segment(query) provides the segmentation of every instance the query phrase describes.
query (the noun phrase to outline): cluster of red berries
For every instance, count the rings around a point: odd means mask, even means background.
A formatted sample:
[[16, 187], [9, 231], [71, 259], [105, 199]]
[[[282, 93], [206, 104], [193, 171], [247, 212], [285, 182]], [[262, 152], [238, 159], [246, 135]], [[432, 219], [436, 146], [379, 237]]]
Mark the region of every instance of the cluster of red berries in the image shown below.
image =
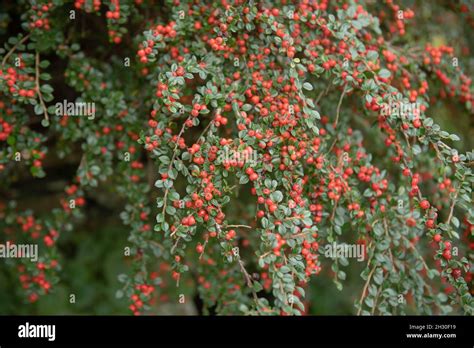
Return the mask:
[[133, 313], [135, 315], [139, 315], [141, 310], [144, 305], [142, 298], [143, 297], [147, 300], [149, 300], [152, 294], [155, 290], [155, 287], [152, 285], [142, 284], [138, 284], [134, 287], [138, 292], [132, 295], [131, 295], [130, 299], [134, 302], [129, 306], [129, 308]]
[[31, 29], [37, 28], [41, 28], [45, 30], [49, 30], [50, 28], [50, 23], [48, 18], [47, 17], [49, 12], [53, 6], [53, 2], [51, 2], [41, 5], [33, 5], [32, 8], [32, 12], [30, 16], [30, 21], [29, 25]]
[[410, 19], [414, 17], [414, 11], [410, 9], [405, 10], [401, 10], [400, 6], [393, 3], [393, 0], [386, 0], [387, 6], [388, 4], [393, 13], [393, 17], [395, 18], [395, 23], [393, 24], [391, 23], [389, 29], [391, 33], [395, 33], [398, 32], [402, 37], [405, 33], [405, 22], [403, 22], [407, 19]]
[[[306, 266], [305, 273], [307, 277], [311, 276], [313, 274], [318, 274], [321, 269], [318, 263], [318, 257], [317, 252], [319, 248], [318, 242], [313, 242], [311, 243], [305, 240], [301, 251], [301, 255], [305, 258], [306, 262]], [[317, 238], [317, 233], [313, 233], [313, 238]]]
[[[153, 30], [153, 36], [157, 37], [157, 40], [161, 35], [165, 39], [167, 38], [171, 39], [176, 36], [176, 32], [174, 28], [177, 23], [173, 22], [173, 21], [164, 26], [160, 24], [156, 26]], [[149, 55], [152, 53], [155, 42], [152, 40], [146, 40], [146, 46], [142, 44], [139, 45], [139, 49], [137, 53], [141, 63], [147, 63], [149, 59]]]
[[278, 233], [276, 233], [275, 236], [276, 237], [275, 244], [272, 250], [274, 255], [279, 256], [281, 255], [281, 248], [286, 244], [286, 240], [282, 238], [282, 236]]
[[[21, 97], [30, 98], [34, 98], [36, 95], [36, 89], [31, 89], [19, 88], [19, 82], [23, 83], [24, 82], [33, 80], [33, 77], [26, 74], [22, 74], [20, 73], [12, 67], [10, 67], [5, 71], [0, 70], [0, 78], [5, 80], [6, 84], [9, 88], [10, 93], [17, 94]], [[19, 68], [25, 67], [24, 61], [20, 60], [20, 64]]]
[[48, 247], [52, 247], [55, 243], [55, 242], [59, 235], [58, 231], [54, 229], [50, 229], [48, 234], [47, 234], [43, 237], [43, 241], [46, 246]]
[[451, 249], [452, 249], [452, 245], [450, 241], [445, 241], [443, 244], [444, 249], [442, 255], [444, 259], [449, 260], [452, 258], [452, 254]]
[[228, 119], [220, 114], [217, 114], [215, 117], [214, 122], [213, 120], [214, 124], [218, 127], [227, 125]]
[[106, 12], [106, 17], [107, 19], [111, 19], [118, 20], [120, 17], [120, 4], [118, 0], [111, 0], [111, 5], [112, 5], [109, 11]]
[[[190, 114], [194, 118], [198, 117], [201, 111], [203, 111], [207, 110], [207, 106], [204, 104], [195, 103], [193, 106], [193, 107]], [[177, 68], [176, 73], [175, 71], [176, 76], [180, 76], [184, 75], [184, 68], [180, 66], [180, 67]]]
[[[4, 141], [6, 140], [13, 130], [13, 125], [12, 125], [6, 121], [3, 117], [0, 117], [0, 141]], [[0, 101], [0, 112], [4, 112], [7, 116], [9, 116], [13, 113], [13, 109], [5, 107], [5, 103], [2, 101]], [[0, 77], [1, 75], [1, 70], [0, 72]]]
[[418, 194], [419, 190], [419, 186], [418, 185], [420, 182], [420, 176], [418, 173], [414, 173], [411, 178], [411, 185], [410, 196], [414, 196]]
[[42, 229], [42, 228], [41, 224], [37, 223], [35, 219], [32, 215], [27, 215], [26, 217], [20, 216], [18, 216], [16, 220], [19, 225], [21, 225], [22, 232], [29, 232], [32, 239], [37, 239], [40, 237], [40, 233]]
[[[38, 285], [45, 293], [49, 292], [51, 288], [51, 284], [46, 278], [44, 270], [47, 267], [42, 263], [38, 263], [37, 267], [38, 271], [36, 275], [32, 276], [26, 273], [26, 268], [23, 264], [18, 267], [19, 275], [19, 279], [21, 283], [22, 288], [30, 291], [28, 298], [31, 303], [35, 302], [39, 299], [39, 295], [37, 291], [33, 290], [34, 284]], [[52, 261], [49, 267], [56, 267], [56, 261]]]
[[114, 23], [116, 23], [120, 18], [120, 1], [118, 0], [111, 0], [110, 9], [110, 10], [106, 12], [106, 16], [107, 20], [111, 23], [112, 27], [112, 28], [108, 30], [108, 33], [109, 37], [112, 41], [113, 42], [117, 44], [121, 43], [122, 39], [122, 34], [120, 31], [112, 29], [115, 25]]
[[140, 60], [140, 62], [145, 63], [149, 62], [148, 61], [148, 56], [152, 53], [154, 44], [154, 41], [152, 40], [147, 40], [147, 47], [143, 47], [143, 44], [140, 44], [140, 47], [137, 53], [138, 56]]
[[428, 211], [426, 220], [425, 225], [428, 229], [433, 229], [435, 228], [436, 220], [438, 215], [435, 209], [430, 209], [431, 205], [429, 201], [425, 199], [423, 199], [419, 204], [421, 209], [425, 211]]
[[73, 201], [75, 206], [79, 206], [80, 207], [85, 205], [85, 199], [79, 194], [77, 185], [73, 184], [65, 189], [65, 190], [69, 197], [65, 198], [62, 198], [60, 201], [64, 211], [68, 213], [71, 213], [73, 208], [71, 206], [71, 201]]
[[444, 53], [445, 54], [452, 55], [454, 51], [452, 47], [446, 46], [444, 45], [435, 47], [428, 43], [425, 47], [425, 52], [426, 52], [423, 59], [424, 64], [427, 65], [431, 64], [438, 65], [441, 63], [441, 59]]
[[181, 221], [182, 225], [185, 226], [192, 226], [196, 224], [196, 221], [193, 215], [188, 215], [190, 216], [183, 217]]
[[13, 130], [13, 126], [0, 117], [0, 141], [6, 141], [8, 137], [12, 131]]
[[445, 190], [450, 193], [456, 192], [455, 191], [456, 189], [452, 186], [452, 182], [451, 179], [447, 178], [445, 178], [438, 186], [440, 190]]
[[87, 12], [91, 12], [94, 11], [96, 12], [100, 10], [101, 2], [101, 0], [92, 0], [92, 3], [90, 1], [84, 0], [75, 0], [75, 1], [74, 5], [76, 9], [82, 9]]

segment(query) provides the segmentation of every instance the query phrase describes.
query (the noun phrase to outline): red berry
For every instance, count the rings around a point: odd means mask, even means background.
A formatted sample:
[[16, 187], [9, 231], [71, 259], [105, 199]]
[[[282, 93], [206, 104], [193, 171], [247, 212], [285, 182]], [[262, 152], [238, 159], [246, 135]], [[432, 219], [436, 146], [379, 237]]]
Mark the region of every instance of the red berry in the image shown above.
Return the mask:
[[460, 269], [454, 269], [452, 273], [452, 274], [454, 278], [454, 279], [458, 279], [461, 275], [462, 273]]
[[254, 181], [258, 179], [258, 174], [256, 173], [252, 173], [251, 175], [250, 173], [249, 179], [252, 181]]
[[434, 228], [434, 226], [435, 224], [433, 219], [428, 219], [425, 224], [426, 227], [430, 229]]
[[452, 258], [451, 251], [448, 249], [447, 249], [443, 252], [443, 256], [446, 260], [450, 260]]
[[424, 210], [426, 210], [430, 208], [430, 204], [428, 200], [422, 200], [420, 203], [420, 207]]

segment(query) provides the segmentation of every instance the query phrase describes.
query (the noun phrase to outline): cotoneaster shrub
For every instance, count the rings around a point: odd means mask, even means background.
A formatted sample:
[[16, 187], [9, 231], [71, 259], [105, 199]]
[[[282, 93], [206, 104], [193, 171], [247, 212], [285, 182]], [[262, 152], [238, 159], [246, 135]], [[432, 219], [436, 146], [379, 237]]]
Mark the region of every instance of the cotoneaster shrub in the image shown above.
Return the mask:
[[[473, 314], [472, 283], [473, 234], [472, 183], [473, 152], [461, 153], [456, 146], [459, 136], [447, 132], [434, 121], [442, 104], [456, 105], [456, 113], [472, 116], [473, 87], [462, 63], [468, 60], [447, 44], [434, 44], [426, 31], [419, 33], [416, 8], [448, 13], [472, 28], [472, 4], [465, 2], [426, 4], [392, 1], [161, 1], [39, 0], [1, 6], [3, 43], [0, 72], [0, 225], [3, 240], [40, 244], [40, 258], [36, 264], [24, 259], [7, 260], [8, 271], [16, 276], [14, 287], [32, 304], [42, 296], [54, 296], [55, 284], [62, 282], [60, 236], [85, 219], [88, 199], [100, 190], [125, 201], [120, 217], [129, 229], [129, 244], [121, 252], [130, 263], [129, 272], [118, 277], [123, 286], [116, 295], [135, 314], [160, 312], [153, 309], [159, 301], [183, 302], [188, 288], [195, 289], [206, 313], [299, 315], [305, 313], [310, 303], [317, 302], [309, 282], [334, 282], [334, 289], [342, 289], [345, 283], [358, 284], [353, 314]], [[17, 205], [10, 189], [27, 170], [37, 181], [55, 172], [45, 166], [49, 157], [67, 163], [80, 156], [59, 200], [50, 212], [40, 214]], [[324, 251], [333, 244], [350, 243], [365, 246], [364, 265], [360, 279], [346, 278], [346, 267], [355, 260], [344, 257], [327, 258]], [[93, 104], [89, 117], [73, 117], [73, 111], [57, 106], [64, 102]], [[6, 38], [6, 29], [14, 27], [17, 34]]]

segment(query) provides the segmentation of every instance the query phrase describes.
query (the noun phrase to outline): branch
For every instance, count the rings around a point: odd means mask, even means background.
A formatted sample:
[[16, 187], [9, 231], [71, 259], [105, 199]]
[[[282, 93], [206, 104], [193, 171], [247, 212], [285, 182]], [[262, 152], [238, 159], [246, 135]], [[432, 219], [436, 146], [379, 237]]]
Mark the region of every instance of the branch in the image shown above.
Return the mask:
[[[336, 129], [338, 122], [340, 114], [340, 110], [342, 103], [343, 98], [346, 92], [347, 83], [344, 86], [343, 92], [342, 92], [337, 106], [336, 115], [336, 119], [334, 123], [334, 129]], [[333, 142], [327, 151], [326, 154], [329, 154], [335, 145], [337, 141], [338, 138], [336, 134], [334, 141]]]
[[39, 100], [44, 113], [44, 119], [49, 122], [49, 118], [46, 105], [45, 105], [40, 88], [39, 75], [39, 69], [40, 59], [39, 54], [40, 53], [36, 52], [35, 61], [35, 82]]
[[[179, 140], [184, 132], [184, 131], [186, 127], [186, 121], [190, 119], [190, 117], [188, 117], [188, 119], [184, 122], [182, 127], [178, 135], [176, 140], [176, 144], [173, 150], [173, 154], [168, 168], [168, 173], [170, 171], [172, 167], [177, 154], [177, 150], [179, 146]], [[169, 188], [166, 188], [163, 200], [163, 208], [162, 212], [163, 216], [165, 215], [167, 204], [167, 197], [169, 192]]]
[[181, 237], [178, 236], [178, 237], [175, 242], [170, 251], [170, 254], [174, 254], [175, 249], [176, 249], [178, 244]]
[[329, 218], [330, 219], [328, 220], [332, 222], [334, 218], [337, 207], [338, 205], [338, 201], [340, 200], [336, 200], [330, 216]]
[[213, 123], [215, 116], [221, 113], [222, 109], [221, 108], [217, 108], [215, 112], [214, 111], [214, 116], [210, 121], [208, 125], [207, 125], [203, 131], [199, 136], [198, 138], [198, 142], [200, 142], [201, 137], [205, 134]]
[[228, 228], [243, 228], [252, 229], [252, 227], [247, 225], [226, 225], [223, 227]]
[[240, 266], [240, 268], [245, 277], [247, 286], [250, 288], [251, 288], [253, 297], [256, 303], [258, 304], [258, 297], [255, 290], [254, 291], [253, 282], [249, 274], [245, 268], [243, 262], [240, 258], [240, 256], [239, 254], [238, 262]]
[[431, 270], [430, 269], [427, 264], [420, 252], [416, 247], [408, 238], [403, 235], [402, 236], [402, 237], [405, 241], [409, 243], [409, 247], [415, 252], [422, 263], [426, 270], [427, 271]]
[[4, 57], [2, 61], [2, 68], [4, 67], [7, 61], [7, 60], [14, 52], [17, 48], [19, 46], [22, 44], [30, 37], [31, 33], [30, 33], [27, 35], [13, 46], [10, 50]]
[[316, 105], [318, 105], [320, 100], [323, 96], [327, 94], [332, 85], [331, 82], [333, 81], [329, 81], [329, 82], [325, 90], [321, 91], [314, 103]]
[[391, 248], [391, 239], [389, 235], [388, 228], [388, 226], [386, 218], [384, 216], [383, 220], [383, 224], [385, 232], [387, 238], [390, 239], [390, 247], [388, 248], [389, 254], [392, 264], [393, 269], [396, 271], [397, 271], [397, 266], [396, 268], [395, 263], [393, 255]]
[[[257, 306], [258, 306], [258, 297], [255, 290], [253, 286], [253, 282], [249, 274], [245, 268], [244, 264], [240, 257], [240, 253], [237, 254], [237, 255], [240, 268], [245, 278], [247, 286], [251, 289], [254, 300]], [[221, 227], [216, 221], [216, 228], [218, 231], [219, 235], [221, 234], [222, 230], [221, 231]]]
[[334, 128], [336, 128], [338, 123], [340, 112], [340, 110], [344, 96], [346, 93], [347, 84], [345, 84], [344, 87], [343, 92], [342, 92], [337, 106], [336, 115], [336, 119], [334, 124]]
[[[177, 149], [179, 145], [179, 140], [184, 132], [186, 125], [186, 121], [190, 119], [190, 117], [188, 117], [188, 119], [184, 122], [182, 127], [178, 135], [177, 140], [170, 163], [169, 167], [168, 168], [168, 173], [172, 167], [177, 154]], [[163, 208], [162, 212], [163, 216], [165, 215], [165, 211], [167, 206], [167, 197], [169, 193], [169, 189], [167, 188], [164, 195], [163, 202]], [[211, 120], [210, 122], [201, 134], [198, 139], [205, 134], [205, 133], [209, 128], [213, 121]], [[221, 112], [221, 108], [217, 108], [214, 114], [215, 115], [219, 114]]]
[[204, 256], [206, 246], [207, 246], [209, 239], [209, 238], [208, 236], [205, 240], [204, 244], [201, 246], [203, 246], [203, 250], [199, 256], [199, 259], [202, 259], [203, 254]]
[[[450, 209], [449, 215], [446, 222], [446, 225], [449, 225], [451, 220], [453, 216], [454, 208], [459, 192], [461, 188], [461, 184], [460, 184], [454, 196], [451, 204]], [[464, 176], [462, 180], [463, 182], [464, 178]]]
[[372, 276], [376, 268], [376, 266], [375, 265], [369, 274], [366, 282], [363, 289], [360, 300], [359, 299], [360, 304], [359, 309], [357, 315], [359, 316], [362, 310], [363, 302], [364, 298]]
[[[371, 315], [373, 316], [377, 307], [376, 305], [383, 288], [383, 286], [381, 285], [378, 290], [374, 300], [374, 305], [372, 309]], [[388, 275], [388, 273], [386, 273], [383, 280], [384, 282], [387, 279]], [[383, 285], [383, 282], [382, 283]]]

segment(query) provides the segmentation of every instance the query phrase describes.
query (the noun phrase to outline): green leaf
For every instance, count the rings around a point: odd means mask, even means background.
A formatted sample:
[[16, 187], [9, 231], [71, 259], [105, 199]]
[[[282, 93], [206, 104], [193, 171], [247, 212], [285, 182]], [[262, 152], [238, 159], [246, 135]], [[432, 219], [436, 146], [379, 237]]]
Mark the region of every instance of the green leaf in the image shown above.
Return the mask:
[[311, 85], [309, 82], [304, 82], [303, 84], [303, 88], [309, 91], [312, 91], [313, 89], [312, 83]]
[[123, 291], [119, 289], [118, 291], [117, 289], [115, 296], [117, 299], [121, 299], [124, 295], [124, 292]]
[[43, 113], [43, 109], [41, 105], [40, 104], [36, 104], [34, 107], [34, 111], [36, 115], [42, 115]]
[[386, 69], [381, 69], [378, 74], [380, 77], [385, 79], [390, 77], [391, 75], [390, 71]]
[[370, 296], [366, 297], [364, 303], [365, 301], [365, 303], [369, 308], [373, 308], [374, 306], [374, 300], [370, 297], [368, 297]]
[[260, 282], [256, 281], [254, 281], [253, 284], [253, 288], [257, 293], [261, 291], [262, 289], [263, 291], [263, 287]]
[[459, 228], [460, 224], [459, 219], [457, 217], [453, 216], [451, 220], [452, 224], [457, 228]]
[[454, 141], [458, 141], [460, 140], [459, 136], [455, 134], [452, 134], [449, 136], [450, 140]]
[[283, 195], [280, 191], [277, 191], [273, 192], [270, 196], [270, 197], [272, 200], [274, 202], [278, 203], [282, 201], [283, 199]]

